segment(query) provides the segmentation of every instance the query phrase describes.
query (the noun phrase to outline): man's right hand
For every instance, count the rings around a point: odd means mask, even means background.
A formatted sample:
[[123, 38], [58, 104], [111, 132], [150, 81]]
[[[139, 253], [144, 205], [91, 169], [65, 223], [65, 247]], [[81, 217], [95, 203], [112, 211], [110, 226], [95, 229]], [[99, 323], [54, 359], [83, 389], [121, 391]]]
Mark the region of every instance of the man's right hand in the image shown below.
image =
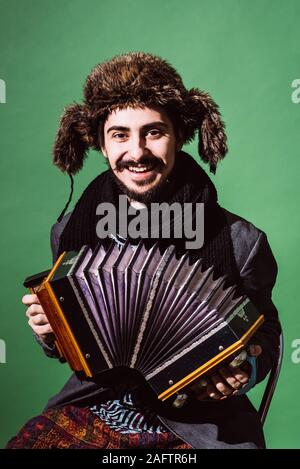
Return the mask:
[[50, 325], [46, 315], [38, 299], [37, 295], [33, 294], [25, 294], [22, 299], [22, 303], [28, 306], [28, 308], [26, 311], [26, 315], [28, 319], [28, 323], [34, 332], [38, 335], [40, 339], [46, 342], [53, 340], [53, 331]]

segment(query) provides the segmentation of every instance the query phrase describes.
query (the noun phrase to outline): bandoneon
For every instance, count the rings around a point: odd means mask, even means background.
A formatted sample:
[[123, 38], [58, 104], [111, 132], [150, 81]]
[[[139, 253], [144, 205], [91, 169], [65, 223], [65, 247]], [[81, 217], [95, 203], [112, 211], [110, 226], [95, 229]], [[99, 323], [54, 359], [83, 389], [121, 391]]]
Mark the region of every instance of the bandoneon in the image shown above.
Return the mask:
[[62, 253], [51, 270], [27, 278], [23, 284], [36, 293], [54, 332], [57, 348], [62, 356], [79, 376], [88, 379], [98, 379], [104, 373], [118, 374], [120, 367], [133, 369], [143, 377], [160, 400], [165, 400], [177, 393], [198, 378], [207, 374], [231, 360], [246, 347], [250, 337], [263, 322], [263, 317], [246, 296], [237, 296], [235, 286], [226, 286], [225, 277], [214, 278], [213, 268], [203, 269], [200, 261], [190, 264], [188, 254], [178, 256], [173, 245], [163, 250], [156, 244], [147, 249], [142, 242], [135, 245], [128, 242], [121, 246], [113, 242], [108, 246], [100, 245], [94, 250], [84, 245], [79, 252], [71, 251]]

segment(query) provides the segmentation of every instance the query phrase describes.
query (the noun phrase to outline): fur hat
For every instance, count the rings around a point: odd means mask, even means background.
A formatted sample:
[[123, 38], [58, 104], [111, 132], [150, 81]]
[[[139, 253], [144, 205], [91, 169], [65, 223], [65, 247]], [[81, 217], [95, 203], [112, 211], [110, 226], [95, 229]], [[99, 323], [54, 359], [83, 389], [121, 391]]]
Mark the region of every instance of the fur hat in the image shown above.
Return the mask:
[[117, 56], [106, 62], [96, 65], [87, 78], [84, 89], [84, 104], [72, 104], [65, 109], [61, 119], [54, 146], [54, 162], [62, 171], [72, 175], [81, 170], [88, 148], [100, 149], [100, 140], [99, 136], [100, 124], [104, 122], [109, 113], [117, 108], [145, 106], [162, 106], [180, 131], [184, 144], [192, 140], [198, 130], [199, 141], [198, 148], [199, 154], [204, 162], [209, 163], [211, 172], [215, 172], [218, 161], [224, 157], [227, 151], [226, 139], [224, 124], [221, 119], [218, 107], [209, 94], [194, 88], [187, 90], [183, 84], [182, 79], [173, 67], [160, 57], [139, 51]]

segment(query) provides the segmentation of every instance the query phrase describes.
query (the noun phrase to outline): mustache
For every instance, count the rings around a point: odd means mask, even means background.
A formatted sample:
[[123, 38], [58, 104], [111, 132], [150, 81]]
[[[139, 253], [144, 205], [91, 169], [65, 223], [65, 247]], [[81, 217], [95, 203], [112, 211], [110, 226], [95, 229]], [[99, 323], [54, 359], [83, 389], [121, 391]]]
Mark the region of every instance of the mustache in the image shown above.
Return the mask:
[[115, 169], [119, 171], [123, 171], [125, 168], [132, 167], [137, 167], [141, 165], [152, 165], [157, 169], [162, 168], [164, 167], [164, 163], [160, 158], [156, 157], [146, 156], [142, 156], [138, 161], [130, 159], [126, 160], [121, 160], [117, 162], [116, 161]]

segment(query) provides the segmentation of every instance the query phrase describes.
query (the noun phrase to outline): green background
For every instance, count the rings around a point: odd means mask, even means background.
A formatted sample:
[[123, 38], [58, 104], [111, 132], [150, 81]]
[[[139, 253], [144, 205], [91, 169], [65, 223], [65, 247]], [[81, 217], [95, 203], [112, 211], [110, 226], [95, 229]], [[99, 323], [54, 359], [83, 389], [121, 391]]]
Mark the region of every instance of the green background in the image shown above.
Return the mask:
[[[300, 448], [298, 398], [300, 391], [299, 375], [300, 365], [292, 362], [292, 341], [300, 337], [298, 272], [299, 266], [299, 144], [300, 104], [291, 102], [292, 80], [300, 78], [299, 41], [300, 1], [260, 0], [249, 2], [245, 0], [140, 0], [43, 0], [0, 0], [0, 78], [6, 81], [7, 103], [0, 104], [1, 252], [1, 299], [0, 338], [6, 341], [7, 363], [0, 365], [1, 394], [0, 407], [0, 447], [31, 417], [40, 413], [48, 398], [59, 390], [69, 374], [68, 367], [45, 357], [33, 339], [21, 300], [24, 290], [21, 282], [28, 275], [50, 267], [49, 231], [68, 198], [70, 180], [51, 164], [51, 150], [59, 118], [65, 105], [81, 100], [84, 80], [94, 65], [117, 54], [140, 50], [161, 55], [177, 68], [188, 88], [195, 86], [210, 92], [220, 107], [227, 129], [230, 152], [213, 179], [217, 186], [221, 205], [249, 220], [266, 232], [279, 266], [279, 275], [274, 294], [274, 300], [280, 312], [286, 344], [283, 370], [265, 427], [268, 448]], [[83, 171], [76, 177], [74, 202], [91, 179], [104, 168], [102, 155], [91, 153]], [[259, 386], [250, 394], [257, 404], [263, 388]], [[187, 149], [196, 157], [195, 141]]]

